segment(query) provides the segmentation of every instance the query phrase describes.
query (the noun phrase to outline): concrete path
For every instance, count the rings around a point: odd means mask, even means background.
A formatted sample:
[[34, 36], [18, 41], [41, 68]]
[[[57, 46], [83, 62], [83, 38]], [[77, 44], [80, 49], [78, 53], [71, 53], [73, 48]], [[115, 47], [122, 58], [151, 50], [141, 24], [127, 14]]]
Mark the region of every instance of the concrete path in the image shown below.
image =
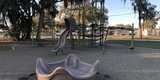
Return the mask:
[[[108, 44], [106, 48], [106, 52], [103, 56], [102, 51], [102, 47], [92, 48], [81, 48], [81, 50], [71, 50], [69, 45], [64, 48], [64, 53], [60, 53], [56, 56], [51, 51], [52, 46], [48, 45], [40, 46], [20, 45], [15, 45], [15, 50], [10, 50], [2, 52], [0, 52], [0, 80], [20, 80], [20, 78], [26, 77], [31, 73], [35, 72], [35, 67], [36, 59], [39, 57], [43, 58], [48, 62], [56, 61], [64, 59], [67, 55], [71, 54], [75, 54], [82, 60], [89, 63], [93, 63], [96, 59], [100, 60], [100, 64], [98, 72], [102, 73], [101, 74], [96, 76], [96, 80], [159, 80], [160, 78], [160, 49], [153, 49], [149, 48], [137, 47], [136, 46], [134, 50], [131, 50], [127, 47], [130, 47], [125, 45], [112, 44]], [[36, 80], [35, 76], [25, 80]], [[109, 77], [105, 79], [103, 75], [109, 75]]]

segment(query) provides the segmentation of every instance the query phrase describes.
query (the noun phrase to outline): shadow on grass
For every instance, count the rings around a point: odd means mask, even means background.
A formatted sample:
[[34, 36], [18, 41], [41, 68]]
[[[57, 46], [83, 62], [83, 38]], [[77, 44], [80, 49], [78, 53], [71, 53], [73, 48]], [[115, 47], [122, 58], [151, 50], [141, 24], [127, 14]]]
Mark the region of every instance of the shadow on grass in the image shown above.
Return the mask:
[[0, 46], [0, 52], [10, 50], [12, 49], [12, 46]]
[[[145, 47], [149, 48], [160, 49], [160, 42], [158, 41], [134, 41], [134, 46]], [[110, 40], [107, 42], [112, 43], [119, 44], [130, 45], [131, 43], [131, 41], [129, 40]]]

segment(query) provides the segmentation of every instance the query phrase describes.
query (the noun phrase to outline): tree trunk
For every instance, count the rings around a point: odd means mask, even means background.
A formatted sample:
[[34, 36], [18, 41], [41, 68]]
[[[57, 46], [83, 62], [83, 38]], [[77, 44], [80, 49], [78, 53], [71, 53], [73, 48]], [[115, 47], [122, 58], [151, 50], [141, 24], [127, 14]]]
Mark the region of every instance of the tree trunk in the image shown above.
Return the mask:
[[3, 15], [4, 22], [7, 28], [8, 28], [8, 26], [5, 16], [4, 12]]
[[28, 31], [25, 39], [31, 39], [31, 35], [30, 31]]
[[143, 24], [142, 29], [142, 37], [144, 32], [145, 26], [144, 28], [145, 24], [145, 21], [147, 21], [143, 19], [143, 22], [142, 26]]
[[33, 23], [32, 18], [33, 17], [30, 17], [27, 22], [28, 22], [28, 26], [25, 39], [31, 39], [32, 26], [32, 21]]
[[142, 31], [141, 20], [139, 18], [139, 23], [138, 34], [138, 38], [142, 39]]
[[42, 12], [40, 14], [38, 26], [36, 38], [38, 40], [42, 39], [41, 38], [41, 31], [44, 21], [44, 10], [42, 8]]
[[142, 39], [142, 31], [141, 20], [142, 20], [141, 15], [141, 10], [138, 10], [139, 19], [139, 23], [138, 32], [138, 38]]
[[32, 32], [31, 28], [31, 26], [29, 30], [27, 30], [27, 33], [25, 39], [31, 39], [31, 30]]

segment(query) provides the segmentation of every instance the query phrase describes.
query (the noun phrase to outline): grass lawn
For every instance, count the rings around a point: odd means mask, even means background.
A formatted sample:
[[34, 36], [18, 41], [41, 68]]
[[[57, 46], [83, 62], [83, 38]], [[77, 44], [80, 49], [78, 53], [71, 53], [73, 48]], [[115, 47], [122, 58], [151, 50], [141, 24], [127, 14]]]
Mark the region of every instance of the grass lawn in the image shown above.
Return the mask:
[[[134, 41], [134, 46], [137, 46], [151, 48], [160, 49], [160, 42], [158, 41]], [[131, 43], [131, 41], [129, 40], [110, 40], [107, 42], [112, 43], [121, 44], [130, 45]]]
[[11, 50], [12, 48], [12, 46], [0, 46], [0, 52], [8, 50]]
[[[108, 38], [115, 39], [123, 39], [121, 38], [127, 39], [131, 39], [131, 36], [120, 36], [108, 35]], [[150, 39], [159, 40], [160, 38], [160, 36], [143, 36], [143, 39]], [[138, 39], [138, 36], [134, 36], [135, 39]]]
[[[134, 41], [134, 46], [137, 46], [151, 48], [160, 49], [160, 41], [159, 42], [157, 41]], [[14, 42], [10, 41], [12, 42], [2, 41], [4, 40], [0, 41], [0, 44], [3, 44], [1, 45], [0, 46], [0, 52], [8, 50], [11, 50], [12, 48], [12, 46], [10, 45], [15, 44], [22, 44], [27, 45], [25, 44], [29, 45], [28, 44], [30, 45], [32, 45], [31, 42], [32, 41], [27, 41], [26, 44], [24, 40], [24, 42], [22, 41], [17, 42], [13, 41]], [[123, 39], [131, 39], [131, 36], [112, 36], [114, 35], [110, 36], [110, 35], [106, 38], [113, 39], [120, 39], [118, 40], [108, 40], [109, 43], [121, 44], [128, 45], [130, 46], [131, 42], [130, 40], [120, 40]], [[143, 36], [143, 39], [151, 39], [160, 40], [160, 37], [160, 36], [146, 36], [148, 37]], [[135, 40], [137, 37], [138, 36], [135, 36]], [[2, 38], [0, 37], [0, 39], [4, 39]], [[4, 45], [6, 46], [1, 46]]]

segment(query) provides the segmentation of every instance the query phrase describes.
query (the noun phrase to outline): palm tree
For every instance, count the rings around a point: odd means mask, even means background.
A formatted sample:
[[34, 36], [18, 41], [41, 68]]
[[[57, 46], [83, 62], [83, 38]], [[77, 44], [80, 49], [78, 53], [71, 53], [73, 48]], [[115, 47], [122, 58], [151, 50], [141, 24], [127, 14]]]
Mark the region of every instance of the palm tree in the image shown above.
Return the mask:
[[154, 5], [150, 5], [152, 4], [147, 1], [149, 0], [130, 0], [132, 1], [132, 5], [134, 9], [135, 14], [137, 11], [138, 13], [139, 24], [138, 33], [138, 38], [142, 38], [142, 28], [141, 21], [143, 20], [144, 21], [149, 19], [153, 19], [155, 16], [157, 12], [155, 10], [156, 6]]
[[132, 5], [134, 9], [135, 14], [137, 11], [138, 13], [139, 24], [138, 33], [138, 38], [142, 38], [142, 28], [141, 21], [143, 17], [142, 13], [143, 14], [144, 13], [144, 9], [146, 9], [147, 5], [147, 0], [130, 0], [132, 1]]

